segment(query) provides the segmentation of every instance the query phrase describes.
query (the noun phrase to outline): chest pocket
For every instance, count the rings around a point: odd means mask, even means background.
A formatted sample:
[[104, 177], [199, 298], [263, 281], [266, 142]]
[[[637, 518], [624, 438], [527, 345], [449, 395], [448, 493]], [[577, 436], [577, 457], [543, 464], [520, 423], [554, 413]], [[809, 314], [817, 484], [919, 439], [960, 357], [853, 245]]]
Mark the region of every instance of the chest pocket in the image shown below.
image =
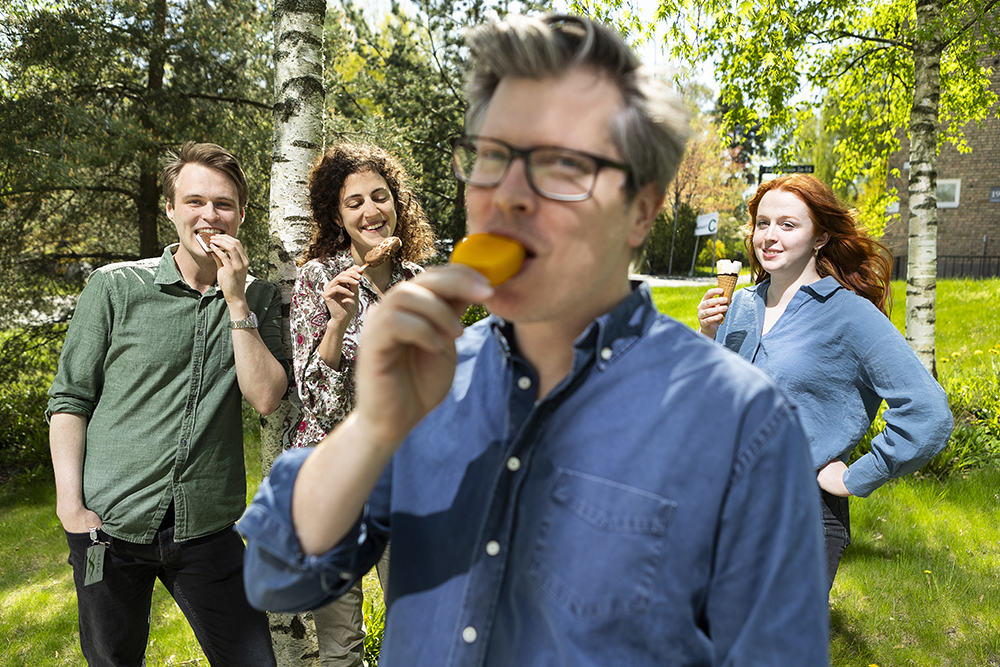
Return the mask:
[[563, 469], [559, 473], [542, 522], [529, 574], [547, 593], [573, 614], [581, 617], [637, 613], [648, 606], [665, 547], [668, 528], [677, 504], [665, 498], [593, 476]]

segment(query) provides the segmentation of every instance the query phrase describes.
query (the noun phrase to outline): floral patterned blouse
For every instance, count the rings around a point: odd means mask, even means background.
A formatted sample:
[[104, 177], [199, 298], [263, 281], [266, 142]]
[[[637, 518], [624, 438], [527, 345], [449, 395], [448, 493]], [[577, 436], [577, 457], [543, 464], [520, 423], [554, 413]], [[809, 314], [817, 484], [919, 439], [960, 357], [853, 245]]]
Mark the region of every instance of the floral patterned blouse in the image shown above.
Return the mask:
[[[355, 262], [348, 250], [328, 258], [311, 260], [300, 267], [291, 299], [290, 314], [294, 375], [301, 406], [298, 411], [292, 410], [284, 422], [284, 447], [314, 446], [353, 410], [355, 398], [354, 378], [357, 348], [366, 315], [380, 298], [365, 275], [359, 287], [358, 310], [345, 332], [339, 369], [329, 368], [317, 351], [331, 317], [321, 296], [324, 285]], [[423, 270], [419, 265], [394, 259], [389, 286], [410, 278]]]

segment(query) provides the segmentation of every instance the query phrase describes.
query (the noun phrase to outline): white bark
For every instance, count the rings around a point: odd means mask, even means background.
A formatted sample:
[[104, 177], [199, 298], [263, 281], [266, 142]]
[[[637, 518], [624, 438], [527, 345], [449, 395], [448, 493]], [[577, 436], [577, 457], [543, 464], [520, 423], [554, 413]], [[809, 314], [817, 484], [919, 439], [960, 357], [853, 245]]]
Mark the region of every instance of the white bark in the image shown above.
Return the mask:
[[[324, 99], [323, 76], [323, 29], [326, 7], [326, 0], [276, 0], [273, 14], [274, 25], [275, 108], [269, 220], [269, 279], [280, 287], [285, 308], [283, 329], [286, 355], [291, 360], [290, 330], [287, 311], [296, 275], [296, 261], [311, 239], [311, 217], [307, 186], [309, 171], [323, 149], [323, 113]], [[318, 651], [311, 614], [268, 614], [278, 667], [319, 666]], [[278, 410], [262, 420], [261, 461], [263, 475], [267, 474], [273, 461], [282, 450], [281, 427], [286, 414], [295, 409], [287, 397]], [[296, 391], [292, 384], [289, 395]]]
[[942, 46], [939, 23], [942, 0], [917, 0], [916, 39], [914, 55], [914, 95], [910, 118], [910, 171], [908, 188], [909, 204], [909, 223], [906, 314], [906, 338], [924, 365], [936, 378], [935, 342], [937, 247], [937, 216], [936, 199], [937, 163], [937, 142], [939, 127], [940, 72]]

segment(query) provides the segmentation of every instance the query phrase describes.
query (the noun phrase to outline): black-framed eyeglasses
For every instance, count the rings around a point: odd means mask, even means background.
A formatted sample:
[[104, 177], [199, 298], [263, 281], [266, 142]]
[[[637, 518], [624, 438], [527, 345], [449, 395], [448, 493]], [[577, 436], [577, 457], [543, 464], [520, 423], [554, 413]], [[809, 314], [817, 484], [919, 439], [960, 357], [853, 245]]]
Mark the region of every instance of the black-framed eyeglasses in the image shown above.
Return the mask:
[[518, 156], [524, 159], [527, 179], [533, 190], [542, 197], [560, 201], [583, 201], [591, 196], [599, 170], [608, 167], [631, 173], [629, 167], [605, 158], [572, 149], [553, 146], [537, 146], [525, 149], [516, 148], [500, 140], [482, 136], [464, 136], [451, 139], [454, 171], [457, 178], [465, 183], [480, 187], [495, 187], [502, 181], [512, 161]]

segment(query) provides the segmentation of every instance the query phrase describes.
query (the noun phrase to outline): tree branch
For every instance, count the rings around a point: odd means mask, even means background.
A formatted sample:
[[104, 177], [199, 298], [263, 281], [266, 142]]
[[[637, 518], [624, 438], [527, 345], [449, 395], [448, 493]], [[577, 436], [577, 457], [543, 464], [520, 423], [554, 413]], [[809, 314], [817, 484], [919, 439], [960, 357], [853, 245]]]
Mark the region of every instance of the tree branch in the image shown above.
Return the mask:
[[[829, 33], [820, 33], [811, 31], [807, 34], [812, 34], [822, 43], [838, 41], [845, 38], [852, 38], [864, 42], [872, 42], [894, 47], [912, 50], [912, 45], [904, 41], [880, 37], [868, 36], [847, 31], [833, 31]], [[827, 34], [831, 35], [828, 39], [823, 37]]]
[[138, 195], [131, 191], [123, 188], [108, 186], [57, 185], [47, 187], [19, 189], [15, 190], [0, 191], [0, 198], [22, 194], [35, 194], [66, 191], [82, 192], [80, 191], [117, 193], [126, 196], [134, 201], [138, 201]]
[[274, 110], [273, 105], [259, 102], [244, 98], [237, 98], [195, 93], [186, 93], [184, 96], [191, 99], [203, 99], [212, 101], [233, 103], [233, 104], [250, 106], [270, 111]]
[[1000, 3], [1000, 0], [990, 0], [986, 6], [975, 16], [967, 21], [952, 37], [952, 38], [943, 43], [946, 49], [949, 45], [975, 26], [996, 6]]

